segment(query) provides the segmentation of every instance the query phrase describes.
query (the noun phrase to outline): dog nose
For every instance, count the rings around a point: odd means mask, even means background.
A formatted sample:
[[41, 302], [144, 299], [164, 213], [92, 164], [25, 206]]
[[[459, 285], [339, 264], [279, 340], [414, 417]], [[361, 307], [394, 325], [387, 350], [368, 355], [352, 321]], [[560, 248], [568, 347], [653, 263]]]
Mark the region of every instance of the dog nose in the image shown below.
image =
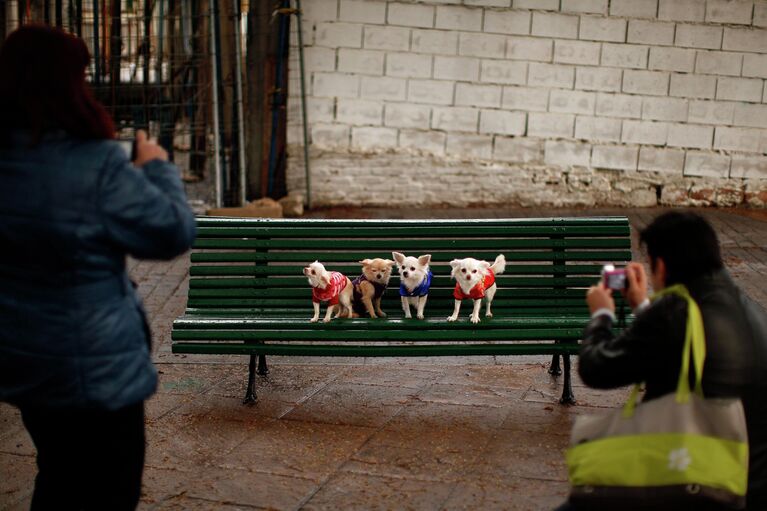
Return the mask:
[[408, 273], [406, 270], [404, 273], [403, 271], [403, 275], [406, 279], [408, 277]]
[[382, 274], [377, 274], [377, 278], [379, 281], [382, 277]]
[[466, 280], [471, 280], [471, 278], [472, 277], [468, 276], [467, 275]]

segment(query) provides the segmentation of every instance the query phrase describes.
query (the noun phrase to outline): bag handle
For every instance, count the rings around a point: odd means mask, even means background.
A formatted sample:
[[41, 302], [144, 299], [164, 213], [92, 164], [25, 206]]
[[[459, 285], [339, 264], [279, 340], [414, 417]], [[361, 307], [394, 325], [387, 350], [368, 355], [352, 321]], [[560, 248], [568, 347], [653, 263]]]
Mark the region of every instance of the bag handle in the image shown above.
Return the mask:
[[[682, 352], [682, 361], [676, 394], [676, 402], [681, 403], [688, 403], [691, 393], [689, 382], [690, 359], [692, 354], [695, 383], [694, 392], [703, 398], [702, 383], [702, 373], [706, 355], [705, 334], [701, 313], [699, 307], [685, 286], [677, 283], [654, 294], [651, 299], [654, 301], [663, 296], [670, 295], [676, 295], [686, 300], [688, 305], [685, 340]], [[627, 418], [633, 416], [637, 403], [640, 385], [635, 385], [623, 409], [622, 417]]]

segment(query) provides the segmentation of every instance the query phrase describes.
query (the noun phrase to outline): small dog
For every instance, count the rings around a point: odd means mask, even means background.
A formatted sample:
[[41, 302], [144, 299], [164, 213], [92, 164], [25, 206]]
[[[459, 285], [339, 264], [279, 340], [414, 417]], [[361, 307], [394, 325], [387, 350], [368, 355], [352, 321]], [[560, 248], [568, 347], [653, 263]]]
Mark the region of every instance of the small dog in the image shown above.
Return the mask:
[[381, 299], [388, 285], [391, 275], [392, 267], [395, 263], [391, 260], [376, 258], [374, 259], [365, 259], [360, 261], [363, 273], [352, 282], [353, 288], [353, 307], [355, 313], [361, 315], [367, 312], [371, 318], [381, 317], [384, 318], [388, 316], [380, 308]]
[[457, 282], [453, 295], [455, 299], [454, 313], [448, 317], [446, 321], [455, 321], [458, 317], [462, 300], [468, 298], [474, 299], [473, 311], [470, 317], [471, 322], [476, 324], [480, 321], [479, 314], [482, 298], [486, 299], [486, 317], [492, 318], [491, 304], [497, 289], [494, 275], [504, 273], [506, 261], [504, 255], [499, 254], [492, 265], [486, 261], [482, 261], [470, 258], [452, 260], [450, 264], [452, 268], [451, 277], [455, 278]]
[[413, 257], [407, 257], [403, 254], [398, 252], [393, 252], [392, 255], [397, 264], [400, 275], [400, 292], [402, 307], [406, 318], [412, 318], [410, 310], [411, 305], [417, 308], [417, 319], [424, 319], [424, 309], [427, 301], [430, 286], [433, 275], [429, 268], [431, 258], [430, 254], [422, 255], [417, 258]]
[[340, 302], [340, 309], [336, 317], [352, 317], [352, 308], [351, 303], [353, 288], [349, 279], [339, 272], [328, 272], [320, 262], [316, 261], [302, 270], [312, 288], [312, 300], [314, 308], [314, 315], [310, 321], [317, 322], [320, 314], [320, 302], [329, 302], [323, 322], [329, 322], [336, 307]]

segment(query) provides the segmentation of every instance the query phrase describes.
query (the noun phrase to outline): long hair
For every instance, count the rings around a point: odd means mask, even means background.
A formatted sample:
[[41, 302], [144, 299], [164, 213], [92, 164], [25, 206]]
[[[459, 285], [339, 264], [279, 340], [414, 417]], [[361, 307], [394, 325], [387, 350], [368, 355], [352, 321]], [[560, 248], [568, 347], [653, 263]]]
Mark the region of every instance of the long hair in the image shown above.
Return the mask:
[[35, 144], [46, 131], [59, 129], [78, 139], [109, 139], [115, 136], [114, 123], [104, 107], [94, 97], [85, 81], [85, 71], [90, 61], [90, 54], [83, 40], [62, 30], [42, 25], [26, 25], [10, 34], [0, 48], [0, 143], [8, 139], [8, 134], [12, 131], [22, 129], [30, 133]]

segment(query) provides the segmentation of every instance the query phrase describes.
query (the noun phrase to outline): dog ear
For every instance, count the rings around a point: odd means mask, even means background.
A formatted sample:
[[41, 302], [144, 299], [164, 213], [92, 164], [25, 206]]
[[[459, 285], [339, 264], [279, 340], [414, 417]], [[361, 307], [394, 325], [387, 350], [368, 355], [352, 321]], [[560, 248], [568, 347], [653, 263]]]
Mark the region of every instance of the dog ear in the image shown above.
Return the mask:
[[364, 266], [370, 265], [373, 261], [370, 259], [366, 259], [359, 261], [359, 263]]
[[480, 270], [483, 274], [487, 274], [488, 270], [489, 269], [491, 265], [489, 262], [485, 261], [480, 261], [479, 268], [480, 266]]
[[451, 277], [455, 277], [456, 272], [460, 266], [462, 260], [457, 259], [453, 259], [450, 263], [451, 268], [452, 266]]
[[385, 259], [383, 263], [389, 267], [392, 267], [395, 263], [396, 262], [388, 259]]
[[396, 252], [392, 252], [392, 255], [394, 259], [398, 264], [402, 264], [406, 256], [402, 253]]
[[303, 270], [303, 274], [308, 276], [310, 272], [310, 268], [308, 267], [304, 267]]
[[331, 277], [329, 272], [324, 272], [321, 276], [321, 280], [327, 285], [331, 284], [330, 283]]
[[418, 262], [421, 266], [425, 266], [429, 264], [431, 260], [431, 254], [427, 254], [418, 257]]

